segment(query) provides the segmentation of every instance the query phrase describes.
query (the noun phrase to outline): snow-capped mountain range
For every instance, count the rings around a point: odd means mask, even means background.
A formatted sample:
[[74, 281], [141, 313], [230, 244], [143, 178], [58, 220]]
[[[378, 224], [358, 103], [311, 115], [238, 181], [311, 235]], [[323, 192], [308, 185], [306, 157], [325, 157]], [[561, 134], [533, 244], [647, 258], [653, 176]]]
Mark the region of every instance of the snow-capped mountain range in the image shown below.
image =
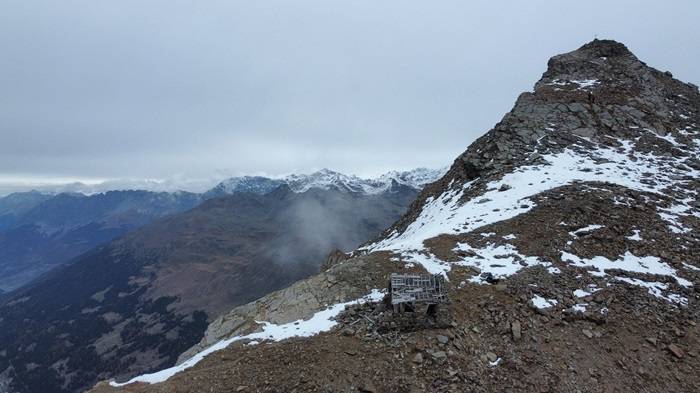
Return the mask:
[[392, 171], [375, 178], [362, 178], [352, 175], [348, 175], [327, 169], [323, 169], [310, 174], [294, 174], [279, 178], [272, 178], [257, 176], [251, 176], [233, 177], [222, 182], [207, 193], [224, 194], [230, 194], [236, 192], [266, 193], [284, 184], [288, 185], [292, 191], [299, 193], [314, 189], [336, 189], [352, 193], [377, 194], [390, 190], [393, 185], [402, 185], [421, 190], [425, 185], [435, 181], [445, 173], [448, 168], [436, 169], [418, 168], [408, 171]]
[[15, 192], [32, 190], [48, 195], [67, 193], [90, 195], [105, 193], [111, 191], [123, 191], [138, 190], [175, 193], [182, 192], [202, 193], [206, 197], [214, 197], [237, 192], [249, 192], [261, 194], [269, 192], [283, 184], [287, 184], [295, 192], [303, 192], [314, 188], [327, 190], [332, 188], [353, 193], [376, 194], [389, 190], [393, 183], [419, 189], [441, 177], [449, 169], [447, 167], [439, 169], [418, 168], [408, 171], [391, 171], [375, 178], [361, 178], [354, 175], [348, 175], [327, 169], [323, 169], [309, 174], [293, 174], [279, 177], [253, 176], [249, 175], [233, 177], [223, 180], [211, 178], [194, 180], [177, 178], [160, 180], [148, 179], [117, 179], [94, 183], [75, 182], [56, 184], [0, 184], [0, 198]]

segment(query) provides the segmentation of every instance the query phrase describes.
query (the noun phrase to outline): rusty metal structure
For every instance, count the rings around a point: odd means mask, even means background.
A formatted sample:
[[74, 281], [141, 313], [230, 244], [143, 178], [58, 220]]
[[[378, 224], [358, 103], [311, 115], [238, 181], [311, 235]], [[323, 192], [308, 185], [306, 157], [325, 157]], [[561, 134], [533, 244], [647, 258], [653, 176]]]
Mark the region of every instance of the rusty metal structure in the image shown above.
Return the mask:
[[435, 306], [448, 301], [445, 277], [440, 274], [431, 275], [405, 274], [392, 273], [390, 276], [388, 292], [390, 296], [390, 302], [394, 311], [415, 310], [416, 304], [421, 303], [431, 306]]

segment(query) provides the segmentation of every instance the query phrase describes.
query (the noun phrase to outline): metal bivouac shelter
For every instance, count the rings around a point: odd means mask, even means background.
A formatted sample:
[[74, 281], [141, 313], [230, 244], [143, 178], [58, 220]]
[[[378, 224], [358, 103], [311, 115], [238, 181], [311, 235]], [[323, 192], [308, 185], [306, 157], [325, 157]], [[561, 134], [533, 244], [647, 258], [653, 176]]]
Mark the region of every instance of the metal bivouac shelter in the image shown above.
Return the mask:
[[390, 302], [394, 311], [414, 311], [417, 303], [423, 303], [432, 308], [438, 304], [447, 302], [447, 290], [445, 278], [442, 274], [427, 275], [391, 273], [390, 278], [388, 292], [390, 296]]

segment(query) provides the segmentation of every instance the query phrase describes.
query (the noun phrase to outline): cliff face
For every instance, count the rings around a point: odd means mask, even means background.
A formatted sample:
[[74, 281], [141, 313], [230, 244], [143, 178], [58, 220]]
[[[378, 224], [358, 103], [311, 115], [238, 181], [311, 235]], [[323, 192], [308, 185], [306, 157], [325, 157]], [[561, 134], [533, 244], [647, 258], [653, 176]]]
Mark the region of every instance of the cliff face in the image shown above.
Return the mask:
[[[696, 88], [642, 63], [620, 42], [595, 40], [574, 51], [553, 57], [533, 92], [520, 94], [512, 111], [456, 159], [444, 178], [426, 187], [405, 215], [381, 236], [320, 274], [233, 310], [210, 325], [203, 341], [180, 358], [184, 365], [161, 379], [144, 377], [126, 387], [129, 391], [182, 392], [194, 389], [269, 391], [474, 391], [559, 391], [697, 391], [700, 387], [698, 363], [700, 299], [700, 204], [696, 201], [700, 186], [700, 94]], [[451, 304], [443, 307], [451, 320], [447, 325], [430, 326], [420, 322], [422, 315], [416, 315], [413, 326], [378, 303], [367, 302], [347, 307], [328, 328], [308, 337], [278, 341], [274, 335], [260, 336], [250, 332], [290, 329], [385, 285], [387, 273], [411, 271], [443, 274], [449, 279]], [[226, 348], [191, 361], [186, 358], [211, 345]], [[110, 391], [111, 387], [102, 384], [95, 391]]]

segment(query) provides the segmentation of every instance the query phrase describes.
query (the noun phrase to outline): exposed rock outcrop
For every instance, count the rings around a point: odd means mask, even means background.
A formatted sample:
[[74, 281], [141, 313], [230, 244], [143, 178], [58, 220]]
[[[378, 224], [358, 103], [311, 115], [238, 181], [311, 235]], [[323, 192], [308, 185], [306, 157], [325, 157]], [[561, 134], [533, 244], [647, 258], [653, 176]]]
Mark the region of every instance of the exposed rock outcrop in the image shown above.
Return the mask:
[[343, 262], [351, 257], [351, 255], [336, 249], [329, 254], [324, 263], [320, 266], [320, 271], [323, 272], [329, 269], [333, 266]]

